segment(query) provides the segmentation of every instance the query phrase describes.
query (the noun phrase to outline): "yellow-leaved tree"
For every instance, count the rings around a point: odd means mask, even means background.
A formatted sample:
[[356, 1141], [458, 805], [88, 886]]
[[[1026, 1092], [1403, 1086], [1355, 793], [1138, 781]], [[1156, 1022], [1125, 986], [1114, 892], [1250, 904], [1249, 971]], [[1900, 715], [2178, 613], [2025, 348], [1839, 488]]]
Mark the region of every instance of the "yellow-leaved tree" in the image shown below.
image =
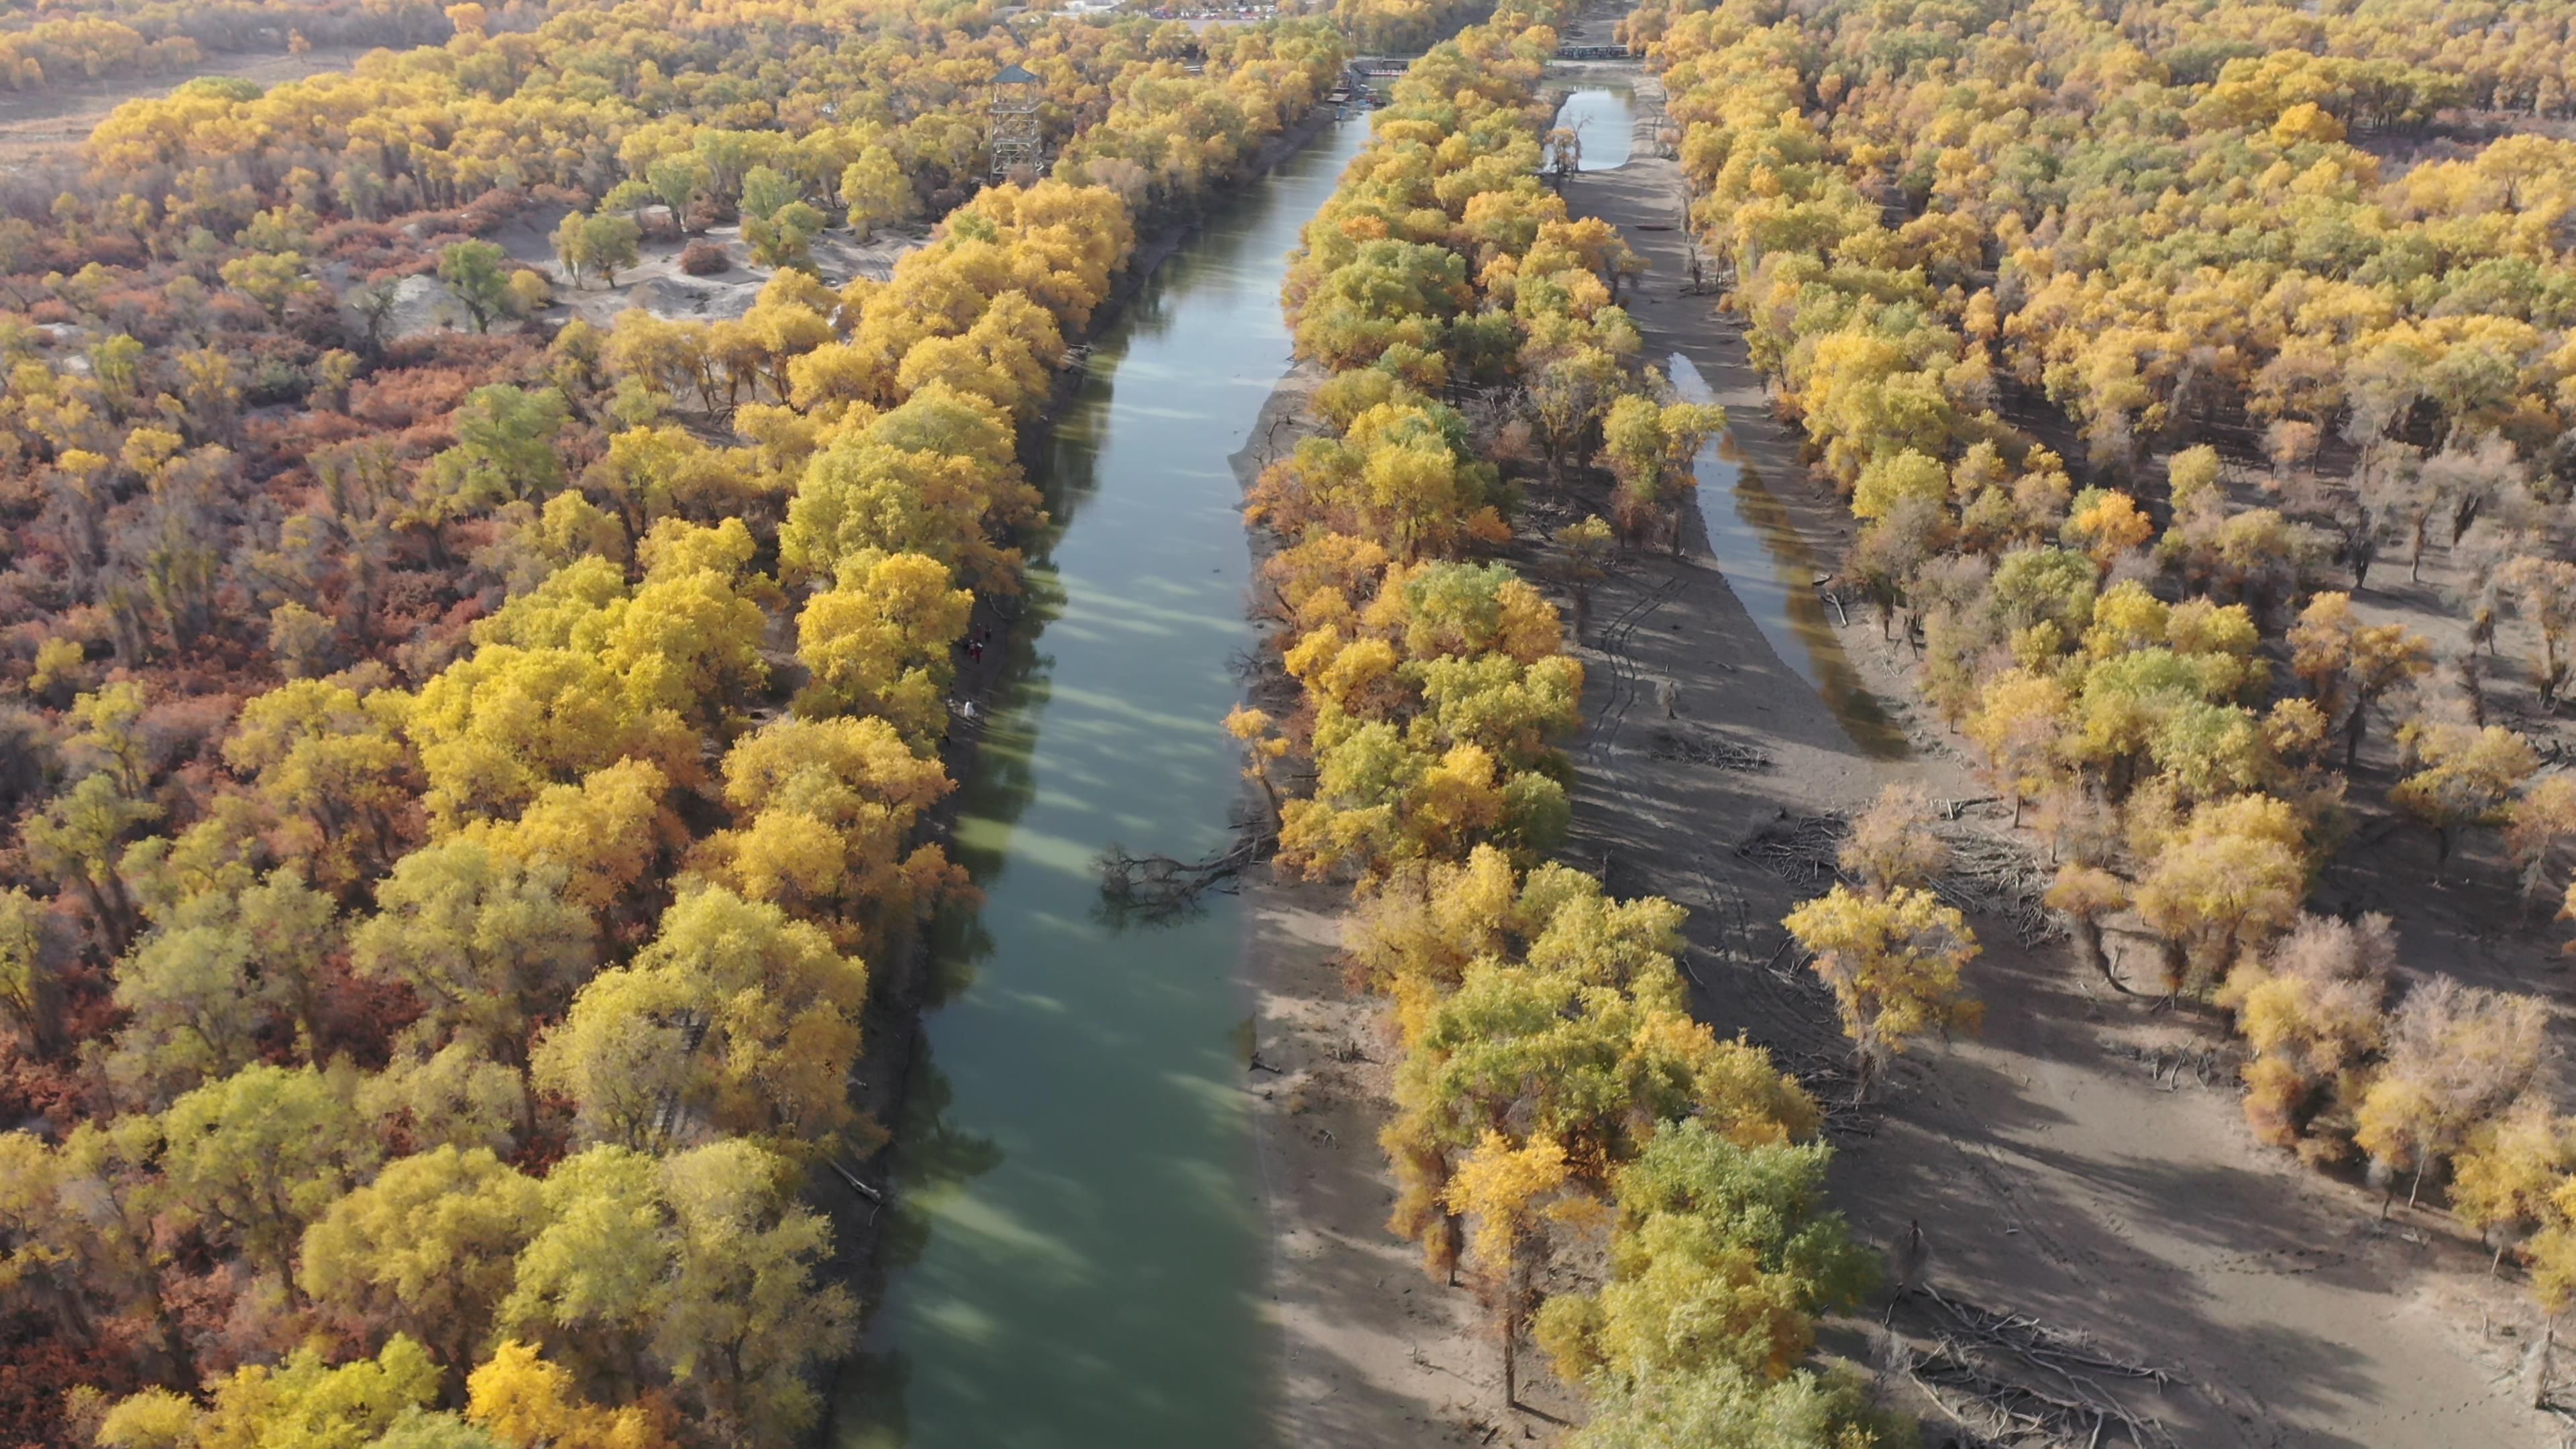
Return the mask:
[[1517, 1347], [1521, 1323], [1529, 1311], [1525, 1244], [1542, 1203], [1567, 1185], [1572, 1176], [1563, 1145], [1543, 1134], [1517, 1146], [1501, 1132], [1489, 1129], [1452, 1174], [1443, 1198], [1451, 1214], [1474, 1222], [1469, 1251], [1483, 1273], [1483, 1294], [1495, 1313], [1500, 1342], [1505, 1403], [1517, 1404]]
[[1835, 993], [1847, 1037], [1854, 1043], [1855, 1101], [1865, 1100], [1873, 1076], [1889, 1058], [1924, 1033], [1976, 1027], [1983, 1019], [1983, 1005], [1967, 994], [1961, 971], [1980, 950], [1962, 914], [1923, 889], [1903, 885], [1879, 896], [1838, 886], [1790, 913], [1783, 924], [1813, 959], [1813, 968]]
[[2381, 1045], [2385, 1030], [2385, 1000], [2396, 959], [2396, 937], [2388, 916], [2371, 914], [2354, 923], [2308, 915], [2272, 952], [2244, 956], [2226, 978], [2216, 1000], [2231, 1010], [2255, 1054], [2245, 1068], [2245, 1113], [2256, 1134], [2274, 1145], [2297, 1147], [2303, 1156], [2328, 1162], [2347, 1154], [2364, 1063]]
[[2144, 921], [2165, 940], [2169, 990], [2179, 993], [2192, 978], [2212, 979], [2233, 964], [2241, 950], [2260, 947], [2293, 922], [2308, 887], [2303, 825], [2289, 803], [2269, 796], [2249, 795], [2198, 805], [2185, 825], [2162, 844], [2136, 892], [2135, 905]]
[[2370, 1155], [2374, 1177], [2384, 1188], [2383, 1214], [2394, 1193], [2397, 1173], [2410, 1174], [2410, 1206], [2428, 1174], [2457, 1154], [2480, 1128], [2502, 1113], [2531, 1086], [2541, 1063], [2548, 1008], [2539, 998], [2464, 986], [2455, 977], [2435, 976], [2408, 992], [2391, 1022], [2387, 1060], [2359, 1105], [2356, 1141]]
[[642, 1406], [631, 1404], [613, 1408], [592, 1403], [581, 1394], [569, 1370], [544, 1358], [533, 1345], [514, 1339], [499, 1344], [492, 1357], [469, 1375], [466, 1418], [510, 1449], [660, 1449], [670, 1438]]

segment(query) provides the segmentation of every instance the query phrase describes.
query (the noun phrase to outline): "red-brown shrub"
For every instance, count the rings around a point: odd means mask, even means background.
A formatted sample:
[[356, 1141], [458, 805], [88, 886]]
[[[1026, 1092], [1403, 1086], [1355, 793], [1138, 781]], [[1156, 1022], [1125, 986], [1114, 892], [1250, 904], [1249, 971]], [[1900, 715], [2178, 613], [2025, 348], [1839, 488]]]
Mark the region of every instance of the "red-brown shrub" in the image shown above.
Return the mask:
[[347, 412], [363, 422], [386, 428], [410, 427], [451, 415], [480, 378], [460, 368], [408, 368], [385, 371], [352, 384]]

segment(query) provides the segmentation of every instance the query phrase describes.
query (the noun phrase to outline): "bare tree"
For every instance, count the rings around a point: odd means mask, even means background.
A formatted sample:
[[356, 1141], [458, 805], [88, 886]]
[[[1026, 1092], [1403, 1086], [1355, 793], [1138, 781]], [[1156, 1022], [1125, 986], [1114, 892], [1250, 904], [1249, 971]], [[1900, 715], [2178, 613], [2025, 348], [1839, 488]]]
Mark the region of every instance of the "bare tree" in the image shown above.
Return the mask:
[[2533, 1081], [2541, 1060], [2548, 1009], [2540, 999], [2466, 986], [2450, 976], [2436, 976], [2409, 990], [2390, 1023], [2386, 1063], [2361, 1103], [2358, 1142], [2390, 1172], [2386, 1189], [2393, 1200], [2396, 1171], [2411, 1172], [2410, 1205], [2414, 1204], [2429, 1170], [2455, 1153], [2477, 1127], [2507, 1108]]
[[1853, 823], [1851, 833], [1840, 852], [1838, 864], [1874, 895], [1906, 887], [1925, 888], [1948, 867], [1951, 852], [1931, 829], [1931, 805], [1921, 788], [1909, 785], [1889, 785]]

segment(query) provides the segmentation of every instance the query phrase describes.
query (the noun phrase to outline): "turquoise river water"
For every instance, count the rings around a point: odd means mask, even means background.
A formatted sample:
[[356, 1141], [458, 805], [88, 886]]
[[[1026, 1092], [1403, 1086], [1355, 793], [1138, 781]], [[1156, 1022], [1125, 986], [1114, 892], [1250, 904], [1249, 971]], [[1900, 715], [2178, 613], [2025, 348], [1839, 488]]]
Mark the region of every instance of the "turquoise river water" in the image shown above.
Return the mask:
[[1040, 472], [1054, 528], [1032, 547], [1028, 621], [1009, 639], [1004, 682], [987, 704], [987, 739], [963, 788], [956, 851], [985, 895], [980, 909], [941, 925], [935, 998], [895, 1150], [899, 1204], [885, 1250], [892, 1270], [861, 1358], [838, 1386], [831, 1439], [837, 1449], [1231, 1449], [1256, 1438], [1267, 1374], [1258, 1305], [1258, 1213], [1244, 1095], [1246, 997], [1235, 976], [1239, 915], [1229, 896], [1175, 926], [1125, 928], [1103, 917], [1094, 859], [1106, 844], [1190, 859], [1230, 841], [1241, 757], [1219, 722], [1241, 695], [1230, 661], [1254, 642], [1243, 608], [1249, 563], [1229, 456], [1242, 448], [1290, 354], [1279, 302], [1286, 257], [1367, 134], [1357, 117], [1321, 135], [1187, 241], [1098, 341]]

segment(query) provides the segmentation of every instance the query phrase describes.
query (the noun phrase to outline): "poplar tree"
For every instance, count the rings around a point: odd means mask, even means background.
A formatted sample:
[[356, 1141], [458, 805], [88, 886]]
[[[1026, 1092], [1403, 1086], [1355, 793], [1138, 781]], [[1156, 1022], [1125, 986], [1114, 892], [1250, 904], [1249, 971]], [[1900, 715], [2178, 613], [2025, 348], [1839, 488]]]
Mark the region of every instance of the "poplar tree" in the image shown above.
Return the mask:
[[1793, 911], [1782, 923], [1813, 959], [1813, 968], [1834, 992], [1847, 1037], [1852, 1041], [1856, 1102], [1865, 1100], [1873, 1075], [1923, 1033], [1978, 1026], [1984, 1007], [1968, 995], [1960, 974], [1979, 949], [1962, 915], [1923, 889], [1903, 885], [1881, 894], [1863, 894], [1840, 885]]

